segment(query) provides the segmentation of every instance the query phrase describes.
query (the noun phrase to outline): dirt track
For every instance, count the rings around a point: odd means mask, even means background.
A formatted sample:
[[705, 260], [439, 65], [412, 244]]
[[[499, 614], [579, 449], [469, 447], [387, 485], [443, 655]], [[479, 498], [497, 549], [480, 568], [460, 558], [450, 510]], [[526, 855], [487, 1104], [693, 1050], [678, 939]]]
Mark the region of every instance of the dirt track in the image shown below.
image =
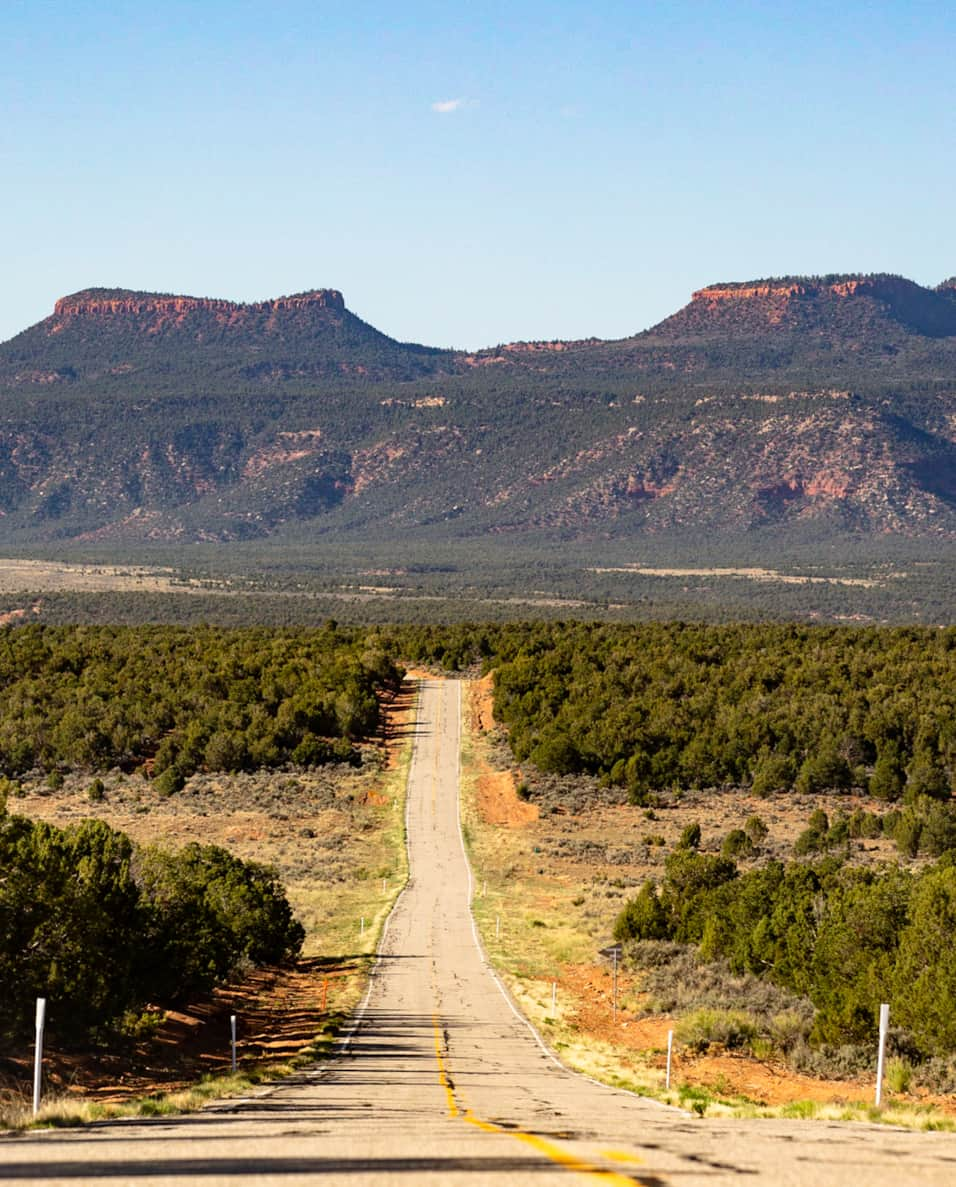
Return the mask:
[[0, 1140], [0, 1180], [72, 1184], [107, 1178], [127, 1183], [391, 1184], [568, 1183], [719, 1185], [742, 1181], [808, 1187], [867, 1182], [867, 1187], [950, 1184], [956, 1181], [956, 1136], [817, 1122], [702, 1121], [567, 1073], [557, 1065], [507, 1001], [479, 951], [469, 912], [470, 877], [459, 833], [457, 796], [460, 684], [425, 681], [409, 788], [410, 882], [393, 913], [364, 1011], [346, 1052], [335, 1062], [249, 1101], [229, 1101], [195, 1116], [97, 1125], [82, 1131], [30, 1134]]

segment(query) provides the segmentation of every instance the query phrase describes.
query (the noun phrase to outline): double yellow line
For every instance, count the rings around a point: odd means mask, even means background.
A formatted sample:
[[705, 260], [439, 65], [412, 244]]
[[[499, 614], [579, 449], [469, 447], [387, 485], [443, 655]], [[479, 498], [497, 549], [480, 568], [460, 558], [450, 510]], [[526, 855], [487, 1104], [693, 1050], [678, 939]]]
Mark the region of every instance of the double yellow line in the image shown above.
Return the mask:
[[[477, 1117], [461, 1103], [447, 1071], [441, 1031], [438, 1016], [434, 1012], [433, 1020], [434, 1043], [439, 1082], [445, 1090], [449, 1118], [458, 1118], [484, 1132], [506, 1135], [530, 1147], [560, 1167], [612, 1187], [644, 1187], [641, 1180], [633, 1176], [604, 1168], [580, 1158], [552, 1142], [537, 1135], [514, 1129], [506, 1129], [501, 1126]], [[624, 1152], [608, 1151], [602, 1155], [613, 1161], [639, 1162], [636, 1156]]]

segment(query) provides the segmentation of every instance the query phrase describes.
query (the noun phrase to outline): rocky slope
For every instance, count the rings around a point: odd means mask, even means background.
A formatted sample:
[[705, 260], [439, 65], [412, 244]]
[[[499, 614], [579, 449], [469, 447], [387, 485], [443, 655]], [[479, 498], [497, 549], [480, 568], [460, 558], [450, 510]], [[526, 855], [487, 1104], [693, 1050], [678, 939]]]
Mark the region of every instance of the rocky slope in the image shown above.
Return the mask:
[[590, 538], [679, 532], [742, 533], [755, 529], [956, 537], [956, 282], [929, 289], [895, 276], [829, 276], [715, 285], [697, 291], [688, 305], [648, 332], [618, 341], [516, 343], [468, 355], [396, 342], [349, 312], [340, 292], [326, 289], [254, 304], [97, 288], [58, 300], [52, 315], [0, 347], [0, 542], [222, 540], [329, 534], [347, 539], [541, 534]]

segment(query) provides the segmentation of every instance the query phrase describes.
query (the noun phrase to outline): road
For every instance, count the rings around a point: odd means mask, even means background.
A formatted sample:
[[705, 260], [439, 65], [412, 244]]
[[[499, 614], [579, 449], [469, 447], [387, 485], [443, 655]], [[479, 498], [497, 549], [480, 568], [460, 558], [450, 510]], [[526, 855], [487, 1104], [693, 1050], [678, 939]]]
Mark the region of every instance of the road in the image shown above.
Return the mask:
[[812, 1121], [773, 1122], [700, 1119], [592, 1082], [561, 1068], [511, 1006], [480, 952], [469, 909], [471, 880], [461, 838], [458, 809], [460, 684], [427, 680], [423, 686], [407, 800], [410, 879], [391, 916], [369, 993], [347, 1047], [339, 1058], [250, 1100], [223, 1102], [196, 1115], [97, 1124], [83, 1129], [0, 1137], [0, 1180], [73, 1185], [104, 1180], [161, 1185], [270, 1184], [441, 1184], [447, 1187], [493, 1183], [546, 1187], [587, 1183], [697, 1186], [750, 1183], [789, 1187], [941, 1185], [956, 1184], [956, 1135]]

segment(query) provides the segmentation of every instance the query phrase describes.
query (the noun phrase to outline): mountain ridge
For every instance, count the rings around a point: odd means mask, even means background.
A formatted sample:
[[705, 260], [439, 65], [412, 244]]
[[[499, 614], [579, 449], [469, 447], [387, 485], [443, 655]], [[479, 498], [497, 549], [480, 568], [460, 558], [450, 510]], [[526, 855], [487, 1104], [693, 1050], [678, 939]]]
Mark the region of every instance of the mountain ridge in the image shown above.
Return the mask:
[[956, 279], [930, 289], [898, 276], [846, 274], [722, 283], [697, 289], [688, 304], [648, 330], [619, 340], [586, 339], [507, 343], [472, 353], [397, 342], [351, 312], [338, 289], [318, 289], [255, 303], [95, 287], [59, 299], [51, 315], [0, 346], [0, 542], [271, 539], [294, 533], [360, 542], [375, 533], [399, 540], [410, 531], [434, 539], [498, 537], [633, 538], [694, 530], [720, 534], [766, 528], [956, 538]]

